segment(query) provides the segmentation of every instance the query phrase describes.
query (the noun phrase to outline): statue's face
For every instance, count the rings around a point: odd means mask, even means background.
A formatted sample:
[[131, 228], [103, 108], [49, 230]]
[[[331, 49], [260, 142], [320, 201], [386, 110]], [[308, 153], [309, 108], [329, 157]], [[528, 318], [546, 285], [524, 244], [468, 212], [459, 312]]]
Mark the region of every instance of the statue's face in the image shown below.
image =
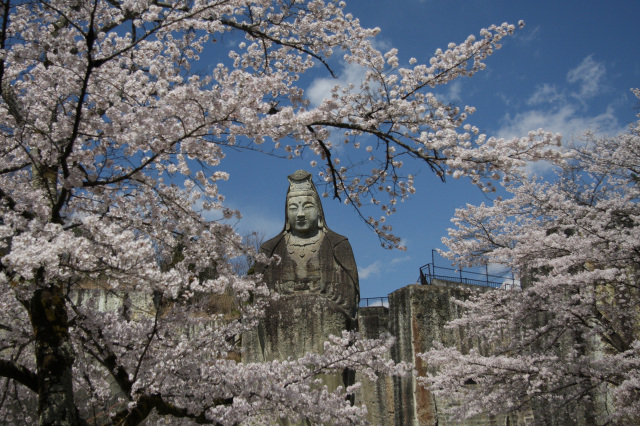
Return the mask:
[[318, 230], [319, 209], [314, 198], [314, 197], [306, 195], [299, 195], [295, 196], [290, 196], [287, 203], [289, 228], [296, 233], [303, 235], [308, 235], [313, 233]]

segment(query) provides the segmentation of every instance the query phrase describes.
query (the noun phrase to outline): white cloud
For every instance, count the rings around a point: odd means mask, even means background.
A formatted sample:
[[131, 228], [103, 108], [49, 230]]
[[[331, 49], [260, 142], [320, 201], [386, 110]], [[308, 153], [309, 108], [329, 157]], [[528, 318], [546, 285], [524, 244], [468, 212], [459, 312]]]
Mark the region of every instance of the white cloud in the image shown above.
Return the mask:
[[561, 133], [564, 139], [579, 138], [588, 130], [596, 131], [602, 135], [615, 135], [624, 130], [624, 126], [620, 125], [614, 113], [613, 105], [606, 107], [605, 111], [595, 115], [584, 113], [584, 102], [602, 91], [606, 70], [605, 64], [595, 61], [591, 55], [585, 58], [574, 68], [569, 70], [566, 76], [567, 82], [579, 86], [577, 91], [547, 83], [537, 86], [532, 95], [527, 99], [526, 104], [533, 108], [526, 111], [519, 112], [514, 115], [508, 114], [501, 120], [501, 126], [496, 135], [503, 138], [521, 137], [532, 130], [542, 129], [555, 133]]
[[350, 64], [346, 63], [343, 68], [343, 71], [338, 78], [318, 78], [313, 81], [306, 92], [307, 97], [313, 106], [319, 106], [324, 99], [330, 99], [332, 95], [331, 91], [336, 85], [342, 87], [348, 87], [351, 83], [357, 88], [363, 80], [367, 69], [357, 64]]
[[359, 278], [363, 280], [369, 278], [380, 275], [383, 272], [388, 272], [393, 270], [392, 266], [411, 260], [411, 256], [402, 256], [389, 260], [378, 260], [367, 266], [363, 268], [358, 268]]
[[380, 267], [381, 263], [379, 260], [375, 262], [366, 267], [362, 268], [358, 268], [358, 274], [360, 279], [366, 279], [372, 276], [379, 275], [380, 273]]
[[[595, 131], [602, 136], [613, 136], [625, 131], [626, 127], [620, 124], [615, 114], [613, 106], [606, 107], [605, 111], [595, 115], [585, 114], [581, 99], [576, 100], [577, 96], [566, 97], [552, 85], [544, 85], [537, 88], [536, 92], [529, 98], [526, 104], [537, 107], [514, 115], [506, 114], [501, 121], [501, 126], [496, 133], [499, 138], [510, 139], [527, 135], [529, 131], [541, 129], [549, 132], [561, 134], [565, 142], [572, 140], [580, 140], [586, 131]], [[527, 170], [529, 174], [544, 175], [550, 171], [551, 165], [545, 162], [528, 163]], [[595, 89], [584, 89], [585, 93]]]
[[[331, 91], [336, 85], [342, 88], [348, 87], [351, 83], [357, 90], [365, 78], [367, 68], [357, 64], [340, 61], [342, 69], [338, 78], [318, 78], [312, 81], [306, 92], [307, 97], [313, 106], [317, 106], [321, 104], [323, 100], [331, 98]], [[381, 52], [385, 52], [389, 50], [393, 47], [390, 41], [377, 37], [371, 40], [372, 46]]]
[[577, 107], [567, 104], [556, 108], [529, 110], [512, 116], [508, 114], [503, 118], [501, 127], [497, 132], [497, 137], [508, 138], [520, 137], [532, 130], [542, 129], [555, 133], [561, 133], [565, 139], [573, 137], [578, 139], [587, 130], [595, 130], [604, 135], [614, 135], [620, 133], [624, 126], [620, 126], [612, 108], [607, 108], [605, 112], [594, 116], [579, 115]]
[[507, 266], [499, 264], [493, 263], [489, 263], [487, 266], [486, 270], [489, 275], [497, 276], [502, 277], [507, 277], [511, 276], [511, 272], [509, 268]]
[[[507, 115], [503, 120], [502, 126], [497, 133], [498, 137], [509, 139], [526, 135], [531, 130], [543, 129], [550, 132], [562, 134], [564, 141], [575, 140], [580, 140], [585, 131], [592, 130], [603, 136], [607, 135], [612, 136], [623, 132], [625, 127], [620, 125], [611, 107], [601, 114], [593, 116], [580, 115], [578, 109], [571, 105], [565, 105], [561, 107], [544, 110], [531, 110], [511, 116]], [[540, 176], [547, 174], [552, 168], [551, 164], [543, 161], [527, 164], [527, 173]]]
[[[380, 306], [389, 308], [389, 303], [388, 298], [367, 298], [366, 308], [367, 307], [376, 307]], [[361, 306], [363, 306], [362, 303]], [[374, 300], [377, 299], [379, 300]]]
[[[443, 93], [438, 93], [437, 100], [445, 104], [460, 104], [462, 91], [462, 82], [461, 78], [449, 83], [445, 86], [448, 90]], [[440, 91], [444, 88], [440, 87]]]
[[[399, 257], [392, 260], [391, 260], [390, 264], [393, 265], [406, 262], [412, 259], [411, 258], [410, 256], [406, 256], [404, 257]], [[400, 242], [402, 246], [406, 246], [405, 243]]]
[[532, 106], [546, 104], [556, 104], [569, 103], [573, 100], [583, 103], [599, 93], [603, 90], [603, 83], [606, 73], [606, 68], [604, 64], [595, 61], [591, 55], [585, 58], [573, 69], [569, 70], [566, 76], [566, 81], [571, 84], [578, 85], [577, 91], [568, 89], [559, 89], [556, 85], [547, 83], [537, 86], [535, 92], [529, 98], [526, 103]]
[[526, 44], [538, 39], [540, 34], [542, 30], [540, 25], [532, 28], [527, 26], [525, 30], [516, 32], [514, 38], [523, 44]]
[[540, 86], [536, 87], [536, 91], [534, 93], [527, 101], [527, 105], [537, 105], [547, 103], [556, 103], [565, 101], [565, 97], [563, 94], [559, 93], [557, 87], [553, 85], [545, 83]]
[[281, 220], [277, 220], [266, 217], [263, 213], [253, 212], [248, 213], [242, 212], [243, 216], [238, 225], [238, 230], [241, 235], [246, 235], [252, 232], [258, 232], [264, 235], [266, 239], [269, 239], [276, 236], [283, 228], [284, 224], [284, 219]]
[[602, 88], [602, 82], [606, 73], [606, 68], [604, 64], [594, 60], [592, 54], [583, 59], [583, 61], [575, 68], [570, 70], [567, 74], [567, 81], [570, 83], [576, 83], [580, 86], [578, 92], [571, 94], [581, 101], [583, 101], [594, 96], [600, 92]]

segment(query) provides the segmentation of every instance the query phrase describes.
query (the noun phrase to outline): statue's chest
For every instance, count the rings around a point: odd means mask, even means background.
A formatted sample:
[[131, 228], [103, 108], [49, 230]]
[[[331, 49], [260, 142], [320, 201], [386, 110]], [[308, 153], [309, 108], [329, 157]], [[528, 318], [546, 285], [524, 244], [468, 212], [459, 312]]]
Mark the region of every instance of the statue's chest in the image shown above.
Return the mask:
[[301, 246], [297, 246], [291, 245], [287, 247], [287, 255], [289, 262], [289, 268], [293, 269], [296, 279], [305, 281], [306, 280], [315, 280], [320, 279], [320, 243]]

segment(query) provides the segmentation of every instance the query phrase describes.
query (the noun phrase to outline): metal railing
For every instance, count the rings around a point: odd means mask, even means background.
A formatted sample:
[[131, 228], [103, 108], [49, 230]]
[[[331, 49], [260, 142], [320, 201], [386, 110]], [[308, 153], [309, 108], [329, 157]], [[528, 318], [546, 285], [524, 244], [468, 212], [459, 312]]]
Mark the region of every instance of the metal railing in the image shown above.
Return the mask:
[[432, 250], [432, 262], [421, 267], [420, 270], [419, 282], [424, 285], [430, 285], [434, 279], [495, 288], [503, 288], [512, 289], [519, 288], [519, 284], [510, 269], [506, 268], [496, 273], [489, 273], [489, 266], [463, 269], [461, 268], [456, 269], [450, 266], [446, 266], [436, 265], [436, 259], [446, 262], [440, 255], [436, 256], [436, 250]]
[[360, 300], [359, 307], [371, 307], [378, 306], [389, 307], [389, 302], [388, 297], [374, 297], [372, 298], [361, 298]]

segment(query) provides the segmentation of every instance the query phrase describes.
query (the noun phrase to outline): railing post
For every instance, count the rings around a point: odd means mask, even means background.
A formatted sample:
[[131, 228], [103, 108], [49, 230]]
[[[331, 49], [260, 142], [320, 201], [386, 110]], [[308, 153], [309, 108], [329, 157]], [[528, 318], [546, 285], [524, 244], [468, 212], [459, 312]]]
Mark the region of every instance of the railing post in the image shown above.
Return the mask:
[[485, 268], [486, 276], [485, 278], [487, 283], [487, 286], [490, 287], [489, 280], [488, 268], [488, 264], [485, 264]]

